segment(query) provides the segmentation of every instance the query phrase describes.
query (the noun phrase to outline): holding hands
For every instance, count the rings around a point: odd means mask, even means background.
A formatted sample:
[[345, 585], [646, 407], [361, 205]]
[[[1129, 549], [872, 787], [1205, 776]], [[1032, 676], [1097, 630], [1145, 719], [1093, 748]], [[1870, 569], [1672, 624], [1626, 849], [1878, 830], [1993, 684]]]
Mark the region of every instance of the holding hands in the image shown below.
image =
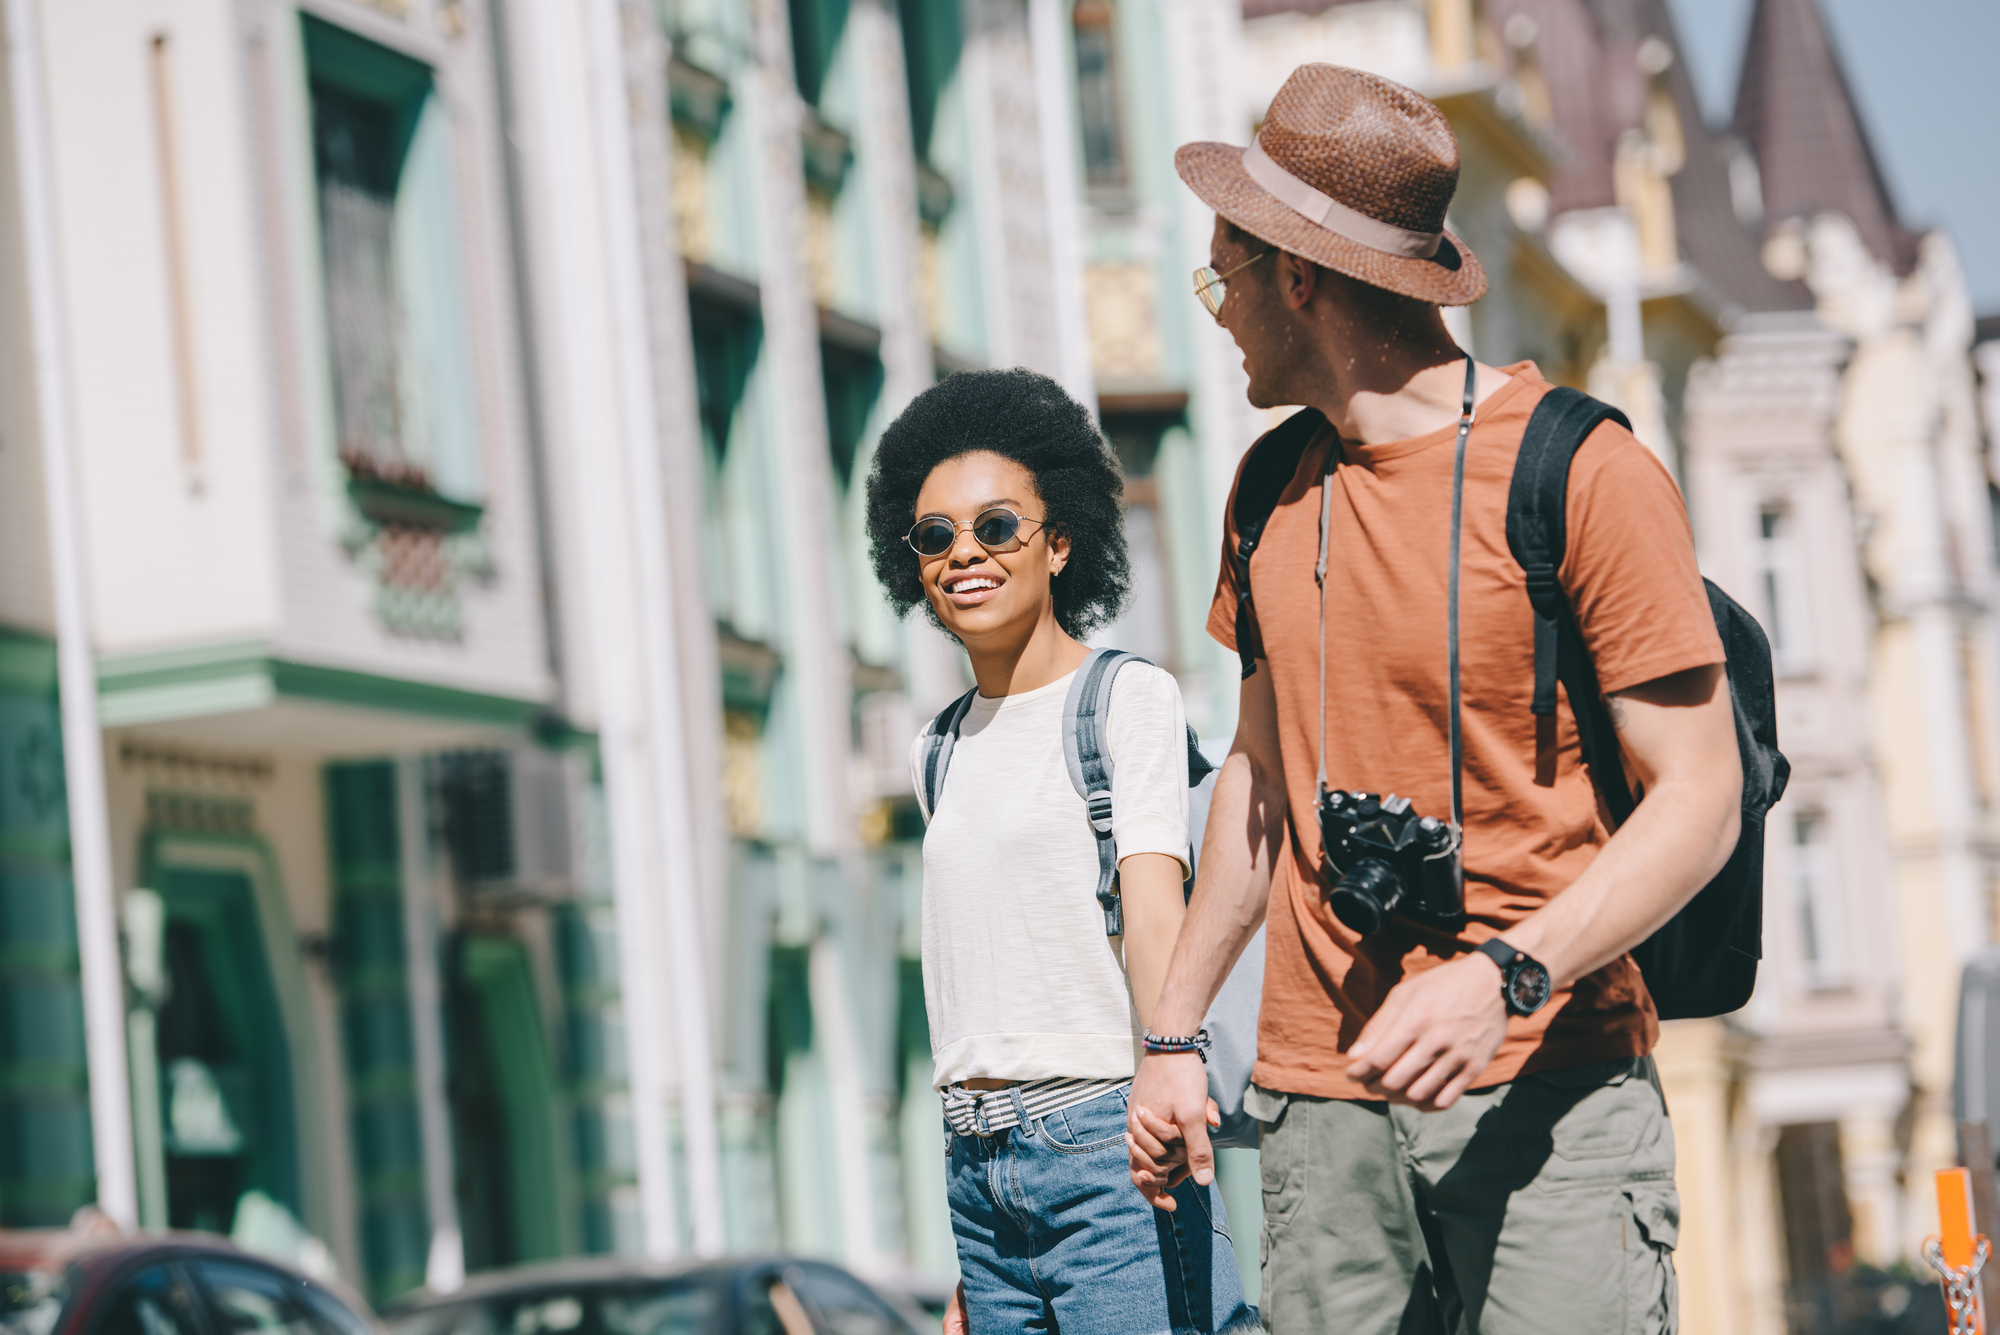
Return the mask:
[[1199, 1057], [1190, 1053], [1152, 1053], [1143, 1060], [1133, 1086], [1127, 1121], [1131, 1178], [1135, 1187], [1153, 1206], [1172, 1213], [1177, 1206], [1169, 1192], [1191, 1176], [1203, 1187], [1214, 1181], [1214, 1153], [1208, 1137], [1209, 1128], [1221, 1125], [1216, 1103], [1208, 1097], [1205, 1067]]

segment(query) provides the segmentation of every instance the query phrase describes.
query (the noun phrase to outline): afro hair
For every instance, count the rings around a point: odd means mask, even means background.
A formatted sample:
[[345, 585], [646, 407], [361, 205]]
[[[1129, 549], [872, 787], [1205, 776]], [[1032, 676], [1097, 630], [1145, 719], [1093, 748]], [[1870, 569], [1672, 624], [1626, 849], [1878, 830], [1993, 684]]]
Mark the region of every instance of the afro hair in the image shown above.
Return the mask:
[[884, 432], [877, 447], [867, 485], [867, 523], [875, 572], [900, 617], [921, 606], [933, 622], [943, 627], [925, 594], [917, 560], [906, 542], [921, 488], [938, 465], [967, 453], [989, 452], [1016, 462], [1030, 473], [1045, 513], [1044, 532], [1070, 540], [1070, 558], [1053, 584], [1054, 614], [1061, 629], [1079, 639], [1118, 616], [1129, 594], [1130, 572], [1123, 523], [1121, 471], [1088, 411], [1047, 376], [1017, 368], [956, 373], [914, 398]]

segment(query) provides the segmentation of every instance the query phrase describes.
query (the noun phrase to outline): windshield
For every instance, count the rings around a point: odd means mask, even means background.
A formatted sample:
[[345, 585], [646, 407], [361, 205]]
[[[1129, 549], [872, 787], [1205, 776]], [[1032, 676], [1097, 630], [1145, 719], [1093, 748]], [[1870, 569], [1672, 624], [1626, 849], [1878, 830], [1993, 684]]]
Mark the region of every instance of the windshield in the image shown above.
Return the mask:
[[72, 1270], [66, 1270], [59, 1274], [47, 1271], [0, 1271], [0, 1335], [48, 1335], [53, 1329], [71, 1287]]
[[480, 1301], [429, 1308], [390, 1320], [393, 1335], [700, 1335], [707, 1327], [718, 1301], [712, 1279], [701, 1277], [661, 1283], [556, 1287]]

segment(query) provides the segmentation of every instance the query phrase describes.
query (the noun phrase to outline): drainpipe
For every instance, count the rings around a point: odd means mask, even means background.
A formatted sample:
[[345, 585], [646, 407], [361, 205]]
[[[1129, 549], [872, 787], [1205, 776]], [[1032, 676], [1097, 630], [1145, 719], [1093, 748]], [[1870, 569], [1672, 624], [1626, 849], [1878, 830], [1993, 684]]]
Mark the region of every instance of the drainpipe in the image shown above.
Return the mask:
[[607, 368], [612, 332], [601, 305], [605, 276], [594, 264], [603, 247], [594, 230], [591, 164], [582, 154], [592, 141], [588, 51], [576, 7], [518, 0], [507, 9], [523, 37], [507, 70], [522, 94], [509, 134], [520, 144], [526, 176], [522, 197], [535, 206], [522, 235], [536, 244], [531, 325], [542, 330], [549, 371], [550, 442], [561, 441], [571, 484], [565, 494], [582, 570], [579, 585], [596, 700], [609, 831], [636, 1174], [646, 1255], [667, 1259], [678, 1251], [677, 1192], [669, 1144], [663, 1027], [657, 1002], [658, 966], [652, 923], [659, 869], [647, 775], [646, 738], [632, 629], [629, 561], [620, 516], [624, 492], [613, 455], [619, 424]]
[[676, 643], [675, 586], [669, 567], [659, 415], [654, 393], [631, 130], [619, 0], [592, 0], [586, 16], [595, 136], [600, 152], [602, 235], [613, 325], [627, 505], [634, 545], [637, 622], [657, 853], [661, 861], [663, 921], [649, 942], [665, 944], [672, 1000], [693, 1250], [698, 1256], [720, 1255], [726, 1248], [715, 1082], [696, 851], [679, 655]]
[[103, 747], [96, 705], [97, 688], [86, 597], [80, 515], [77, 502], [58, 269], [54, 190], [49, 159], [39, 36], [33, 0], [5, 0], [11, 104], [16, 141], [27, 290], [42, 452], [58, 651], [58, 674], [74, 892], [82, 981], [89, 1092], [98, 1207], [124, 1229], [137, 1227], [137, 1193], [125, 1034], [126, 1018], [103, 771]]

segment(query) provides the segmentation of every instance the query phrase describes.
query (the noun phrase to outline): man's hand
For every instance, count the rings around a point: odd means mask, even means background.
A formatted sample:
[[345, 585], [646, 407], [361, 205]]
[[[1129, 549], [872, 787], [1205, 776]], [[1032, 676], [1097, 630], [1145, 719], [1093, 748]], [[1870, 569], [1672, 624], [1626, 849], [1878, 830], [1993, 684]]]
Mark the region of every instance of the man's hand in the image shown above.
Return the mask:
[[1149, 1053], [1142, 1061], [1128, 1101], [1128, 1146], [1132, 1182], [1154, 1207], [1173, 1212], [1177, 1207], [1169, 1192], [1191, 1175], [1204, 1187], [1214, 1180], [1214, 1158], [1207, 1131], [1221, 1121], [1215, 1103], [1208, 1097], [1205, 1064], [1193, 1053]]
[[1450, 1107], [1487, 1067], [1505, 1037], [1507, 1018], [1498, 966], [1485, 954], [1474, 952], [1408, 978], [1394, 987], [1350, 1048], [1348, 1074], [1379, 1098], [1433, 1112]]
[[[1742, 773], [1729, 691], [1720, 665], [1683, 672], [1613, 694], [1608, 701], [1629, 777], [1645, 797], [1578, 879], [1534, 913], [1504, 930], [1504, 942], [1542, 963], [1558, 990], [1615, 960], [1660, 927], [1720, 870], [1737, 841]], [[1446, 1107], [1482, 1076], [1504, 1038], [1507, 1020], [1498, 967], [1484, 955], [1471, 953], [1399, 981], [1349, 1049], [1349, 1074], [1378, 1096], [1429, 1110]]]
[[967, 1316], [963, 1282], [961, 1281], [953, 1291], [942, 1320], [942, 1335], [969, 1335], [969, 1321]]

